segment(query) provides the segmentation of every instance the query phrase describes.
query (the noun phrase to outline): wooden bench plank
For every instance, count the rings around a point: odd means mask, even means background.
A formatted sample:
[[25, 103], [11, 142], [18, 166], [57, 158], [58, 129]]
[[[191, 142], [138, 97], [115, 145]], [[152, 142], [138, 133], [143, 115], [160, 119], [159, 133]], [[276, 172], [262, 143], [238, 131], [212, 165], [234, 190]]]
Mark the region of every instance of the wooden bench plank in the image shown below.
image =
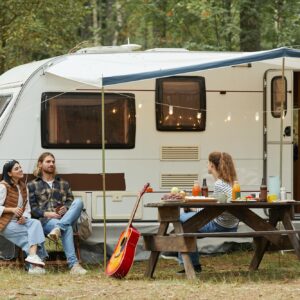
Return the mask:
[[260, 236], [277, 235], [297, 234], [300, 233], [300, 230], [272, 230], [270, 231], [263, 231], [243, 232], [221, 232], [201, 233], [176, 233], [178, 234], [173, 233], [172, 235], [178, 236], [191, 237], [201, 238], [210, 237], [256, 237]]
[[157, 251], [180, 252], [195, 252], [197, 248], [196, 247], [196, 238], [192, 236], [193, 237], [175, 236], [167, 236], [149, 235], [145, 236], [144, 234], [144, 246], [145, 250], [152, 251]]

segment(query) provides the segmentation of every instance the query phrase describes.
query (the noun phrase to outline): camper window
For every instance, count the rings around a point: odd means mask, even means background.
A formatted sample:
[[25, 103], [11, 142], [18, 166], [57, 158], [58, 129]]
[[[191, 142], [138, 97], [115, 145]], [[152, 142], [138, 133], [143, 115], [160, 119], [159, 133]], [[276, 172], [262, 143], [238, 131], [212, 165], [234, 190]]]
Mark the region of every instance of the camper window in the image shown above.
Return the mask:
[[11, 100], [12, 99], [12, 95], [0, 95], [0, 117], [1, 117]]
[[[281, 76], [277, 76], [273, 78], [272, 77], [271, 86], [271, 112], [273, 117], [276, 118], [280, 118], [281, 114], [281, 102], [283, 98], [283, 103], [284, 115], [286, 115], [287, 105], [287, 84], [286, 77], [283, 83], [282, 78]], [[284, 94], [283, 92], [284, 89]]]
[[166, 131], [204, 131], [206, 122], [206, 104], [205, 83], [205, 79], [202, 77], [173, 77], [157, 79], [156, 84], [156, 124], [157, 130]]
[[[74, 148], [78, 149], [91, 148], [102, 148], [101, 142], [102, 138], [101, 129], [101, 94], [97, 93], [44, 93], [42, 96], [42, 146], [45, 148]], [[109, 149], [124, 149], [133, 148], [135, 144], [135, 130], [136, 126], [135, 113], [135, 102], [134, 95], [123, 93], [121, 94], [105, 93], [104, 99], [105, 103], [105, 147]]]

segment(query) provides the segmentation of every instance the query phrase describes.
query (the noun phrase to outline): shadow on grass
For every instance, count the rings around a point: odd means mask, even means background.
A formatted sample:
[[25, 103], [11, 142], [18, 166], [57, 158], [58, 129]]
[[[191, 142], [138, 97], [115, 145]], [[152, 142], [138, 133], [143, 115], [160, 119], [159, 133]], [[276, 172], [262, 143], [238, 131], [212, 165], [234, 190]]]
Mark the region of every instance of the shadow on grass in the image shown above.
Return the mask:
[[[216, 283], [224, 282], [225, 283], [236, 283], [259, 282], [282, 281], [296, 279], [300, 278], [300, 263], [294, 252], [289, 252], [282, 254], [281, 252], [271, 253], [267, 253], [264, 257], [258, 270], [254, 271], [249, 271], [249, 265], [253, 255], [253, 251], [241, 251], [227, 254], [201, 257], [201, 261], [203, 270], [200, 274], [197, 274], [197, 279], [203, 282]], [[185, 275], [177, 275], [176, 272], [182, 268], [176, 261], [166, 260], [160, 258], [158, 262], [154, 275], [155, 280], [181, 280], [186, 278]], [[147, 266], [147, 262], [135, 262], [133, 267], [125, 280], [145, 280], [144, 273]]]

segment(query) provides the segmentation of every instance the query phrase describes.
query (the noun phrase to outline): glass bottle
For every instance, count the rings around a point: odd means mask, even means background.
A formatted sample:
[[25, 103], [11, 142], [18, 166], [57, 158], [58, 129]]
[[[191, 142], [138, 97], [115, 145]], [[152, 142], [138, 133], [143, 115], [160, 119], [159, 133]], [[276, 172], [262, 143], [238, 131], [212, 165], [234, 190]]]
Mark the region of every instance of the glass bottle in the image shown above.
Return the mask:
[[194, 181], [194, 184], [192, 190], [192, 195], [195, 196], [200, 196], [201, 189], [200, 186], [199, 181]]
[[259, 201], [264, 202], [268, 201], [267, 200], [267, 186], [265, 182], [265, 180], [263, 177], [262, 180], [260, 188]]
[[241, 197], [241, 193], [240, 186], [238, 181], [234, 181], [234, 183], [232, 189], [232, 200], [235, 200]]
[[281, 187], [280, 190], [280, 199], [282, 200], [286, 200], [286, 191], [285, 187]]
[[205, 177], [203, 180], [201, 191], [202, 196], [207, 197], [208, 197], [208, 188], [207, 184], [206, 179]]

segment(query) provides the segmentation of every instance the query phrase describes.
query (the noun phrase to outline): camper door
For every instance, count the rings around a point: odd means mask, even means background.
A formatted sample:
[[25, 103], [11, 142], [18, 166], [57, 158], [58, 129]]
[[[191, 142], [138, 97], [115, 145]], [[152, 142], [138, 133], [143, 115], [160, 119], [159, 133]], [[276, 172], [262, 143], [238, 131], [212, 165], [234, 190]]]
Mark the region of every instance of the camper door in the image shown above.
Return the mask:
[[[285, 83], [283, 86], [282, 71], [268, 70], [266, 78], [266, 104], [267, 148], [267, 177], [272, 176], [280, 176], [280, 137], [282, 134], [282, 183], [281, 185], [285, 187], [289, 198], [292, 198], [293, 188], [293, 124], [292, 120], [293, 106], [292, 96], [293, 82], [292, 84], [293, 73], [289, 70], [285, 70], [284, 75], [285, 79]], [[283, 122], [283, 131], [281, 134], [281, 106], [282, 96], [284, 101], [283, 104], [284, 113]], [[285, 89], [283, 94], [283, 88]]]

